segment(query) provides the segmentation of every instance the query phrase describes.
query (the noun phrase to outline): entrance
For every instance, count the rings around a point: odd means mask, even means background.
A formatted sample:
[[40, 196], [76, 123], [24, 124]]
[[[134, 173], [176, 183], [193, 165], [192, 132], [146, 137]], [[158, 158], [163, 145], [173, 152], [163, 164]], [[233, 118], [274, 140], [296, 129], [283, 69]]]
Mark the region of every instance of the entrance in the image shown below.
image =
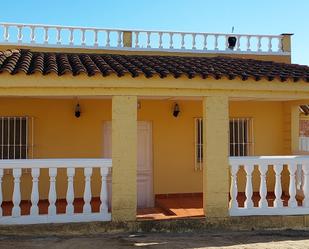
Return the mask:
[[[145, 121], [138, 121], [137, 128], [138, 126], [137, 137], [137, 204], [138, 208], [154, 207], [153, 184], [152, 156], [152, 127], [151, 122]], [[111, 158], [112, 155], [111, 150], [112, 140], [111, 135], [112, 125], [111, 121], [105, 121], [103, 127], [104, 139], [103, 154], [105, 158]], [[111, 181], [108, 181], [110, 186], [107, 188], [111, 190]]]

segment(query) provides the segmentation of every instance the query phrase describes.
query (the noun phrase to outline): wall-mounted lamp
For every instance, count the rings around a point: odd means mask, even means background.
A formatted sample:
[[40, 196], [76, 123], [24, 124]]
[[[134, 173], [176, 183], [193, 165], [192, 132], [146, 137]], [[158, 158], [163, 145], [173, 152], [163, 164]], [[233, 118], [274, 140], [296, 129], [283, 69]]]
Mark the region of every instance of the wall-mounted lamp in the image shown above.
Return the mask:
[[180, 108], [178, 104], [179, 103], [175, 103], [173, 109], [173, 113], [172, 113], [174, 117], [178, 117], [178, 116], [180, 112]]
[[75, 117], [78, 118], [80, 117], [81, 113], [81, 109], [79, 103], [77, 103], [77, 105], [75, 107]]
[[137, 103], [137, 108], [138, 110], [141, 109], [141, 102], [139, 100]]

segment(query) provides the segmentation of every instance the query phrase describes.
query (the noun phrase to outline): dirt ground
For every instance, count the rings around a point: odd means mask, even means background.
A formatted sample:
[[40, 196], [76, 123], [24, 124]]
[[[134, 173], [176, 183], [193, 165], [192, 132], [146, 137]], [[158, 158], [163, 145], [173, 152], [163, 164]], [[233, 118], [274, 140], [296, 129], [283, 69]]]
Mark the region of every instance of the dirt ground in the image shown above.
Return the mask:
[[107, 248], [111, 249], [118, 248], [152, 248], [156, 249], [191, 248], [262, 248], [276, 248], [280, 249], [293, 248], [309, 248], [309, 231], [298, 231], [291, 230], [287, 231], [239, 232], [194, 233], [154, 233], [132, 234], [106, 234], [91, 236], [41, 236], [32, 237], [30, 236], [24, 236], [0, 235], [0, 248], [3, 249], [21, 248], [19, 249], [42, 248], [47, 249], [51, 248], [56, 249], [88, 249]]

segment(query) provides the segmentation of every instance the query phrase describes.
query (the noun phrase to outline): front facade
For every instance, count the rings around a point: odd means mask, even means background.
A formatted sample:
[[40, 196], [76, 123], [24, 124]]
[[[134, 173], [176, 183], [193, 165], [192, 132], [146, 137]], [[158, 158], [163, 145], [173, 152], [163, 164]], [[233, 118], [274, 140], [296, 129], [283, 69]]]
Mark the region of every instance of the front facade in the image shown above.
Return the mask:
[[[77, 46], [73, 38], [75, 27], [30, 26], [18, 24], [3, 24], [4, 39], [1, 45], [0, 66], [0, 136], [1, 148], [0, 175], [2, 204], [0, 224], [13, 224], [109, 220], [120, 221], [135, 220], [138, 213], [152, 211], [170, 197], [185, 198], [189, 196], [199, 198], [202, 215], [209, 217], [218, 217], [258, 215], [299, 215], [309, 214], [308, 157], [300, 151], [299, 142], [300, 106], [309, 103], [309, 67], [290, 64], [290, 35], [268, 36], [175, 33], [109, 30], [77, 28], [81, 33], [81, 43]], [[17, 29], [16, 41], [8, 35], [13, 28]], [[29, 43], [23, 36], [28, 27], [31, 31]], [[228, 40], [232, 36], [238, 40], [231, 49]], [[100, 44], [103, 30], [107, 36], [104, 45]], [[213, 48], [209, 47], [209, 36], [215, 37]], [[55, 42], [50, 38], [52, 29], [56, 30]], [[39, 29], [46, 30], [41, 41]], [[69, 35], [68, 44], [64, 41], [67, 30]], [[94, 32], [94, 37], [89, 37], [89, 31]], [[92, 45], [85, 41], [94, 39]], [[157, 40], [151, 37], [159, 35]]]

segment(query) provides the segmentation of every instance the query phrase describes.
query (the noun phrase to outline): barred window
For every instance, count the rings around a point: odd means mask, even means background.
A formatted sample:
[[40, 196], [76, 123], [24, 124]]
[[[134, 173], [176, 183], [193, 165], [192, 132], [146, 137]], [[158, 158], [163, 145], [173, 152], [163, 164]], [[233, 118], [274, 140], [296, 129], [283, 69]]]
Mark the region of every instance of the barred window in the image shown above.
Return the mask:
[[[254, 154], [253, 149], [253, 122], [251, 118], [231, 118], [229, 122], [229, 140], [230, 138], [229, 147], [229, 152], [230, 156], [249, 156]], [[203, 154], [203, 125], [202, 118], [196, 118], [195, 121], [195, 170], [202, 170]]]
[[28, 143], [29, 139], [29, 117], [25, 116], [20, 116], [16, 117], [0, 117], [0, 159], [27, 159], [29, 156], [29, 147]]
[[250, 118], [231, 118], [229, 124], [230, 146], [230, 156], [248, 156], [253, 155], [253, 127], [252, 119]]
[[196, 118], [195, 121], [195, 170], [200, 170], [202, 169], [203, 157], [203, 123], [201, 118]]

